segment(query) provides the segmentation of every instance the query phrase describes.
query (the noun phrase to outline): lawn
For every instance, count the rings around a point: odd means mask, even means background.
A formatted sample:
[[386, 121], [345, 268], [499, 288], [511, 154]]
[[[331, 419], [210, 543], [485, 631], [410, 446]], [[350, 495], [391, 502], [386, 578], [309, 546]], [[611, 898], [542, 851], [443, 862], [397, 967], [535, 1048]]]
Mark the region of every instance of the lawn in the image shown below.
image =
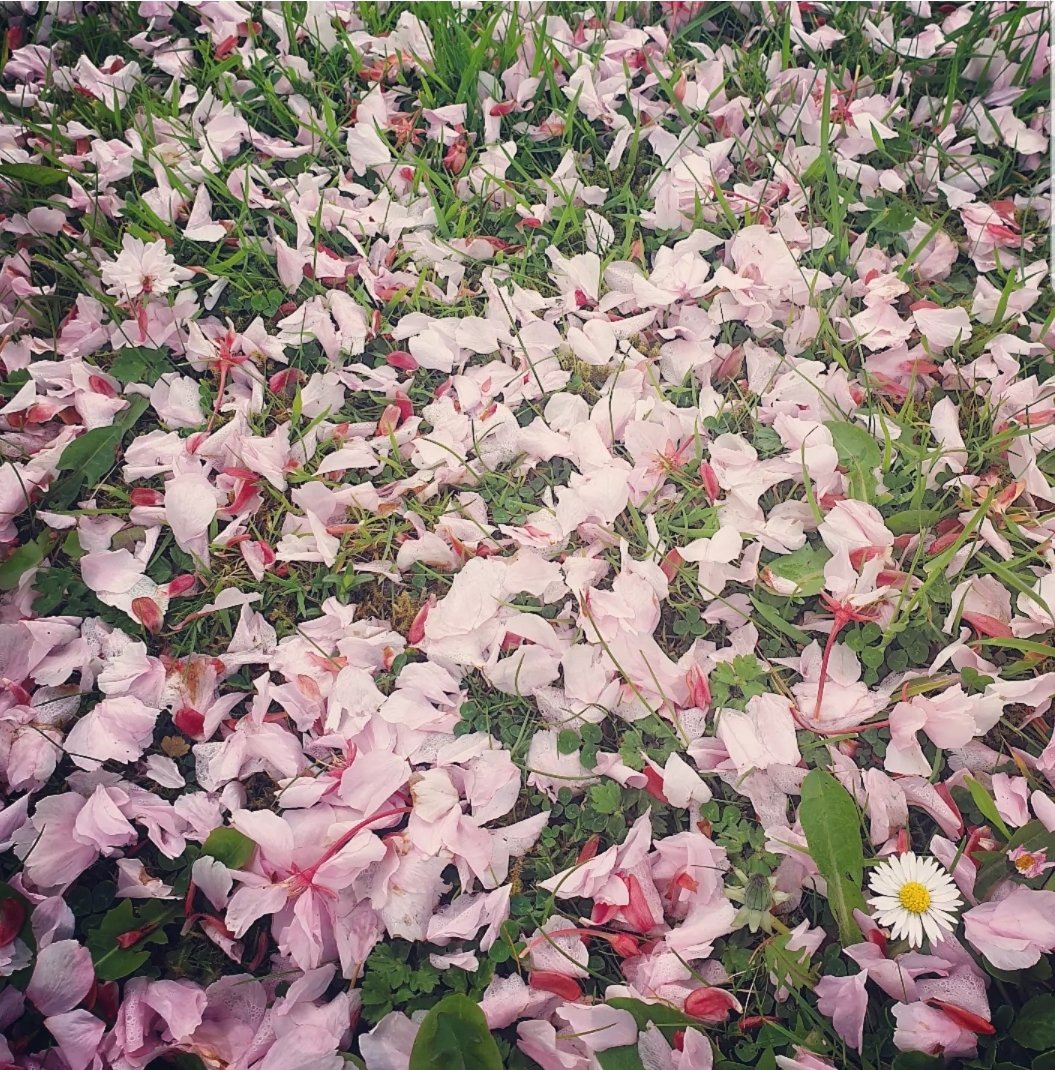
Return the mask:
[[0, 54], [0, 1065], [5, 1070], [845, 1070], [1055, 1068], [1055, 312], [1050, 275], [1050, 25], [1045, 3], [565, 3], [152, 0], [121, 4], [5, 2]]

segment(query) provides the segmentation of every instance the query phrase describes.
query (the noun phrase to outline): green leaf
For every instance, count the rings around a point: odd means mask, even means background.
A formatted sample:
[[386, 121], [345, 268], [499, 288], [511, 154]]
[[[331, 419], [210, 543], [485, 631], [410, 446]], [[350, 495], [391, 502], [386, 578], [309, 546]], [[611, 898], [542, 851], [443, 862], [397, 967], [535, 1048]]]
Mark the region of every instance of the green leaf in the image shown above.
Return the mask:
[[476, 1002], [463, 995], [453, 994], [444, 998], [429, 1011], [418, 1030], [409, 1061], [409, 1070], [503, 1070], [500, 1053], [482, 1012]]
[[839, 928], [843, 944], [856, 943], [861, 937], [860, 930], [853, 917], [853, 909], [866, 909], [861, 889], [864, 865], [859, 811], [853, 798], [833, 775], [823, 770], [816, 769], [809, 772], [802, 782], [799, 816], [811, 855], [827, 885], [827, 897]]
[[918, 1052], [904, 1052], [895, 1056], [891, 1064], [892, 1070], [933, 1070], [938, 1070], [946, 1065], [943, 1059]]
[[637, 1044], [609, 1048], [594, 1054], [603, 1070], [645, 1070]]
[[804, 987], [812, 989], [817, 980], [811, 971], [809, 955], [803, 949], [792, 950], [787, 946], [792, 938], [791, 934], [786, 933], [777, 935], [763, 944], [763, 955], [770, 974], [775, 977], [777, 984], [790, 990], [797, 990]]
[[0, 177], [17, 180], [31, 186], [54, 186], [67, 182], [68, 172], [44, 164], [24, 163], [6, 163], [0, 164]]
[[622, 797], [619, 785], [612, 781], [606, 781], [600, 784], [593, 785], [590, 789], [589, 796], [590, 803], [598, 813], [610, 815], [618, 812], [622, 805]]
[[932, 527], [942, 519], [943, 514], [941, 510], [935, 509], [909, 509], [900, 511], [884, 519], [885, 526], [896, 536], [906, 534], [923, 532]]
[[97, 484], [116, 463], [116, 452], [121, 440], [121, 429], [115, 425], [90, 429], [68, 444], [63, 451], [58, 467], [60, 471], [75, 470], [81, 477], [81, 484]]
[[253, 840], [232, 827], [218, 827], [211, 832], [202, 846], [202, 853], [215, 859], [231, 869], [242, 869], [252, 858], [257, 846]]
[[979, 810], [1001, 833], [1008, 840], [1011, 835], [1010, 831], [1001, 817], [992, 798], [978, 781], [970, 776], [965, 776], [963, 781], [972, 798], [975, 805]]
[[767, 571], [776, 577], [795, 584], [796, 588], [792, 597], [812, 597], [824, 589], [824, 577], [823, 570], [831, 555], [825, 548], [806, 545], [799, 549], [770, 562], [763, 571], [763, 575]]
[[[103, 981], [118, 980], [135, 972], [148, 960], [150, 953], [145, 945], [169, 943], [162, 927], [163, 922], [174, 917], [179, 907], [159, 901], [160, 914], [157, 907], [151, 910], [144, 906], [143, 917], [136, 917], [131, 900], [126, 899], [105, 915], [99, 927], [87, 933], [86, 945], [92, 957], [97, 977]], [[117, 937], [142, 929], [142, 935], [126, 949], [117, 943]]]
[[1055, 1051], [1048, 1051], [1034, 1058], [1031, 1065], [1032, 1070], [1055, 1070]]
[[606, 1001], [608, 1006], [629, 1012], [634, 1018], [640, 1031], [645, 1030], [650, 1023], [661, 1029], [683, 1029], [689, 1027], [699, 1028], [700, 1020], [691, 1018], [675, 1007], [664, 1003], [650, 1003], [637, 999], [621, 997], [614, 997]]
[[167, 356], [163, 351], [140, 347], [130, 347], [121, 349], [107, 371], [124, 384], [133, 382], [154, 385], [162, 374], [174, 370]]
[[15, 589], [26, 572], [40, 564], [44, 557], [51, 539], [47, 533], [43, 533], [34, 540], [20, 545], [5, 559], [0, 564], [0, 590], [10, 591]]
[[1035, 1051], [1046, 1051], [1055, 1048], [1055, 995], [1045, 994], [1035, 996], [1026, 1002], [1018, 1012], [1011, 1030], [1012, 1037], [1018, 1044]]
[[801, 630], [788, 622], [776, 606], [762, 601], [756, 597], [752, 597], [752, 602], [757, 613], [763, 619], [773, 628], [794, 641], [804, 646], [810, 643], [811, 637]]
[[146, 1065], [151, 1070], [206, 1070], [205, 1064], [200, 1057], [192, 1053], [173, 1051], [152, 1060]]
[[143, 396], [132, 397], [128, 406], [110, 426], [91, 429], [68, 444], [59, 459], [58, 470], [71, 473], [59, 481], [49, 493], [47, 501], [52, 508], [63, 508], [74, 500], [80, 488], [85, 485], [93, 486], [99, 483], [117, 462], [117, 453], [123, 438], [150, 404]]
[[876, 482], [874, 470], [882, 464], [882, 452], [874, 437], [860, 424], [843, 421], [827, 421], [824, 426], [831, 432], [840, 465], [845, 468], [850, 478], [850, 488], [852, 496], [861, 500], [869, 501], [875, 496]]

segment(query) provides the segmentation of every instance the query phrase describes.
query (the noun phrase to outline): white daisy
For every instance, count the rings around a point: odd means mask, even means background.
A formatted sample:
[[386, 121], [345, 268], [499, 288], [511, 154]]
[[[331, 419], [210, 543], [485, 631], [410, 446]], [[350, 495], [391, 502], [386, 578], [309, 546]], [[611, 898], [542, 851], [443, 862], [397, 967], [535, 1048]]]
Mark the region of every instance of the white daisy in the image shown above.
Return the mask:
[[877, 894], [868, 901], [875, 911], [876, 922], [890, 928], [894, 938], [906, 938], [913, 948], [922, 946], [924, 934], [935, 944], [943, 940], [945, 932], [953, 930], [962, 900], [948, 872], [931, 857], [921, 858], [910, 852], [885, 860], [870, 877], [870, 889]]

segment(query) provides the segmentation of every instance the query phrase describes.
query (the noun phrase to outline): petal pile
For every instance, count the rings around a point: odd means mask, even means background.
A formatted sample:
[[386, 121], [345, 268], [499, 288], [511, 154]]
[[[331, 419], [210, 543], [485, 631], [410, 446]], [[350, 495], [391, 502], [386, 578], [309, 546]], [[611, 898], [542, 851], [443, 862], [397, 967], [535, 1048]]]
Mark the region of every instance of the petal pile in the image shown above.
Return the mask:
[[1050, 987], [1055, 911], [1055, 670], [1055, 313], [1046, 258], [1050, 212], [1049, 10], [1039, 3], [457, 3], [447, 5], [148, 0], [121, 5], [6, 3], [0, 91], [0, 1062], [29, 1070], [133, 1070], [155, 1066], [400, 1070], [421, 1063], [424, 1014], [451, 992], [470, 995], [504, 1066], [558, 1069], [885, 1066], [900, 1050], [1011, 1065], [1042, 1046], [1001, 1012]]

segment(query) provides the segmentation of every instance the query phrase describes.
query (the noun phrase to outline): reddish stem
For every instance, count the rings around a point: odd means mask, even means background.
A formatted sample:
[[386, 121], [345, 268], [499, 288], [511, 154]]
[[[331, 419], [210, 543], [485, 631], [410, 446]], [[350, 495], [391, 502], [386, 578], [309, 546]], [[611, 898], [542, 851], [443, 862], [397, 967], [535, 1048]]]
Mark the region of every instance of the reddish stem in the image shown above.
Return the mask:
[[299, 871], [296, 875], [297, 883], [305, 887], [310, 885], [319, 868], [332, 858], [341, 850], [361, 831], [374, 822], [390, 817], [406, 814], [412, 811], [411, 805], [378, 812], [358, 823], [335, 841], [316, 862], [306, 869]]
[[834, 616], [832, 629], [829, 634], [823, 651], [817, 695], [813, 715], [814, 721], [818, 721], [828, 673], [828, 663], [838, 635], [851, 620], [850, 614], [837, 609]]

